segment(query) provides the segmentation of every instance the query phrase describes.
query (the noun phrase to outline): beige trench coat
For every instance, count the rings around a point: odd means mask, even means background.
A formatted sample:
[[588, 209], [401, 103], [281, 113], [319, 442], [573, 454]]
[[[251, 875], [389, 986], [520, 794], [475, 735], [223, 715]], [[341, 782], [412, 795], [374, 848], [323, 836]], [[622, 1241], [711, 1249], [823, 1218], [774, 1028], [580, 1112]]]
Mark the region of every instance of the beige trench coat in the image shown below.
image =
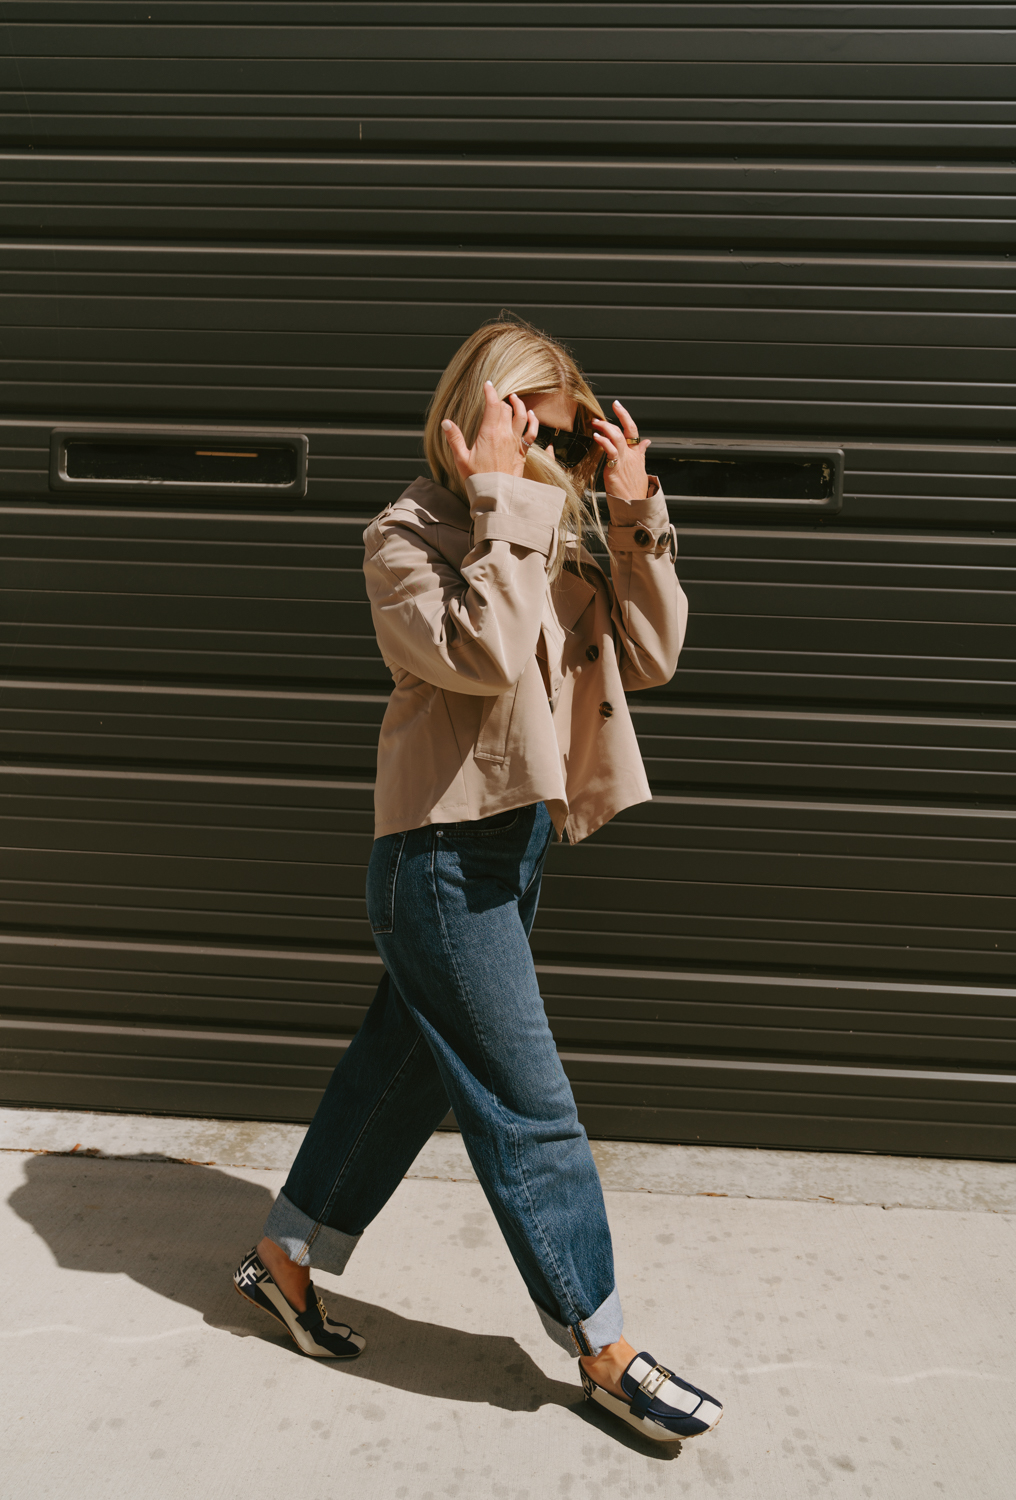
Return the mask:
[[468, 480], [468, 505], [431, 479], [419, 478], [365, 530], [365, 572], [378, 644], [395, 684], [382, 724], [375, 798], [375, 837], [435, 823], [477, 819], [543, 800], [558, 831], [577, 843], [625, 808], [652, 797], [623, 691], [664, 685], [674, 674], [687, 620], [687, 601], [675, 575], [676, 539], [659, 486], [645, 502], [610, 501], [610, 579], [585, 552], [580, 576], [573, 559], [551, 585], [547, 560], [555, 555], [564, 492], [551, 486], [492, 472]]

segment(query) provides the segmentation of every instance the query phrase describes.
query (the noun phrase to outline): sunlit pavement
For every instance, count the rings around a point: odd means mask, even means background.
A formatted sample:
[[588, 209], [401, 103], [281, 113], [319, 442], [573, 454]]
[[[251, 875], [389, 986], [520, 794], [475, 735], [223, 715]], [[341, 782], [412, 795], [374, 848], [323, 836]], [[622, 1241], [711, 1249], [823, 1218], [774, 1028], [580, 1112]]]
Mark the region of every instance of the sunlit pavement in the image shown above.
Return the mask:
[[[3, 1185], [2, 1500], [213, 1500], [358, 1497], [397, 1500], [641, 1497], [662, 1494], [791, 1500], [814, 1495], [1010, 1500], [1016, 1489], [1015, 1215], [1010, 1212], [868, 1206], [831, 1201], [707, 1196], [660, 1191], [659, 1156], [655, 1190], [607, 1192], [628, 1338], [727, 1403], [719, 1430], [676, 1451], [648, 1442], [582, 1402], [576, 1364], [547, 1340], [475, 1182], [409, 1178], [361, 1243], [344, 1277], [317, 1277], [333, 1312], [368, 1337], [368, 1350], [354, 1365], [322, 1365], [305, 1358], [231, 1287], [232, 1267], [253, 1242], [284, 1172], [262, 1168], [86, 1157], [69, 1155], [14, 1148], [0, 1152]], [[152, 1157], [154, 1123], [137, 1124], [138, 1152]], [[121, 1146], [130, 1142], [131, 1120], [120, 1117]], [[440, 1161], [463, 1160], [455, 1139]], [[1014, 1168], [992, 1180], [1012, 1187]]]

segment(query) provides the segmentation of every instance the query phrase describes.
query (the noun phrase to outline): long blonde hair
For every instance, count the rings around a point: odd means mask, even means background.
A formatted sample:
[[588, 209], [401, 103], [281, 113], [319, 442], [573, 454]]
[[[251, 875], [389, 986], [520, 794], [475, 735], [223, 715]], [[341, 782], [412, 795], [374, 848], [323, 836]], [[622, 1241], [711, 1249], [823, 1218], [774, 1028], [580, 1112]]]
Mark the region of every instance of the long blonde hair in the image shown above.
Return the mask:
[[[459, 427], [468, 446], [475, 442], [484, 409], [483, 383], [489, 379], [503, 400], [512, 392], [529, 394], [560, 392], [577, 402], [576, 430], [590, 434], [592, 416], [604, 417], [603, 410], [569, 351], [556, 341], [522, 320], [502, 318], [483, 325], [463, 343], [444, 370], [428, 409], [425, 431], [425, 453], [435, 480], [464, 499], [467, 493], [440, 422], [449, 417]], [[580, 562], [583, 533], [592, 529], [606, 548], [606, 537], [591, 490], [601, 454], [597, 446], [575, 469], [565, 469], [535, 444], [528, 451], [523, 477], [562, 489], [566, 497], [562, 514], [557, 555], [551, 561], [549, 572], [553, 579], [561, 570], [572, 542], [576, 562]]]

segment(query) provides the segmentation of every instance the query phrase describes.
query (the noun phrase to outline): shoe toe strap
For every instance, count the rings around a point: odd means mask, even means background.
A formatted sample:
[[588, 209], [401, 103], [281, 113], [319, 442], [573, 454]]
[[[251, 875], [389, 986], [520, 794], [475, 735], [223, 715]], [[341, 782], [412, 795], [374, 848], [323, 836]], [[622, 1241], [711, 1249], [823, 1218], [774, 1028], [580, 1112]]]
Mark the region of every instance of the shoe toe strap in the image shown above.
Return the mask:
[[309, 1332], [314, 1332], [321, 1328], [326, 1318], [326, 1311], [312, 1283], [307, 1287], [307, 1307], [305, 1312], [296, 1314], [296, 1320], [300, 1327]]
[[630, 1408], [633, 1416], [643, 1420], [655, 1403], [657, 1408], [653, 1415], [671, 1414], [692, 1415], [701, 1403], [702, 1393], [682, 1381], [667, 1368], [657, 1364], [650, 1366], [641, 1357], [628, 1368], [633, 1378], [639, 1377], [637, 1386], [630, 1399]]
[[296, 1315], [296, 1320], [301, 1328], [313, 1335], [318, 1335], [324, 1332], [349, 1341], [353, 1332], [351, 1327], [333, 1322], [329, 1317], [322, 1301], [311, 1283], [308, 1288], [307, 1309], [304, 1313]]
[[637, 1390], [630, 1403], [631, 1415], [642, 1421], [649, 1412], [651, 1406], [654, 1399], [652, 1395], [641, 1390]]

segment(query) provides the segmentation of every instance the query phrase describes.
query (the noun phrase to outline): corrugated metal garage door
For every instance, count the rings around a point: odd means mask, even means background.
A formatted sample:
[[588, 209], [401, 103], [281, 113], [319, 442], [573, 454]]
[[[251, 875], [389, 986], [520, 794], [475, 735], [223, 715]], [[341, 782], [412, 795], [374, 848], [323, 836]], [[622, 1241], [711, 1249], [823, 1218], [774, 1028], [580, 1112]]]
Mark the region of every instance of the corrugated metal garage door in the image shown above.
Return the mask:
[[[626, 396], [673, 473], [665, 443], [747, 439], [779, 456], [804, 443], [843, 450], [843, 508], [675, 502], [693, 617], [686, 657], [670, 688], [632, 700], [657, 797], [578, 848], [554, 851], [534, 945], [555, 1030], [591, 1133], [642, 1138], [1015, 1157], [1013, 971], [1014, 666], [1013, 213], [1012, 9], [994, 5], [521, 5], [496, 18], [465, 5], [34, 3], [3, 7], [0, 125], [2, 656], [0, 942], [8, 1101], [305, 1119], [379, 975], [360, 898], [370, 837], [372, 755], [386, 690], [361, 587], [362, 524], [419, 471], [420, 415], [446, 357], [477, 322], [507, 306], [570, 341], [603, 397]], [[128, 422], [307, 434], [308, 496], [275, 504], [229, 493], [50, 489], [51, 432]]]

